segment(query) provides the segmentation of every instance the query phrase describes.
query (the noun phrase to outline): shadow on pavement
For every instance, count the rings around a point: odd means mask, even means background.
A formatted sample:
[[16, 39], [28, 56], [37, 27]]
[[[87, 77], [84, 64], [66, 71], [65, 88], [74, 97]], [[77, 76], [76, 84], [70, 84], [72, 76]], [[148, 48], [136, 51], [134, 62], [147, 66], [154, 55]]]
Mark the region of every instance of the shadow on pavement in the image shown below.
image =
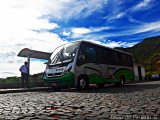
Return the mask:
[[99, 88], [95, 86], [97, 85], [91, 85], [89, 89], [88, 90], [84, 90], [78, 91], [74, 88], [70, 89], [66, 89], [64, 88], [60, 90], [62, 91], [55, 91], [48, 87], [36, 87], [27, 89], [25, 88], [6, 89], [0, 89], [0, 94], [12, 93], [25, 92], [40, 92], [44, 93], [55, 92], [66, 92], [83, 93], [128, 93], [137, 91], [141, 91], [149, 89], [154, 89], [160, 87], [160, 81], [158, 80], [156, 81], [142, 81], [135, 83], [134, 82], [130, 83], [126, 83], [125, 86], [120, 86], [118, 87], [114, 85], [107, 85], [103, 88]]
[[143, 91], [149, 89], [155, 89], [159, 87], [160, 87], [160, 82], [158, 82], [154, 84], [151, 82], [146, 83], [126, 84], [123, 86], [108, 85], [102, 88], [97, 87], [95, 86], [91, 86], [88, 90], [84, 90], [78, 91], [75, 89], [63, 89], [60, 91], [55, 91], [50, 89], [47, 91], [42, 91], [45, 92], [73, 92], [77, 93], [75, 92], [80, 93], [129, 93], [139, 91]]
[[106, 86], [103, 88], [91, 88], [88, 90], [80, 91], [80, 93], [129, 93], [139, 91], [143, 91], [149, 89], [155, 89], [160, 87], [160, 81], [159, 84], [154, 84], [150, 83], [146, 84], [127, 84], [123, 86], [119, 86], [119, 87], [113, 85], [111, 86]]

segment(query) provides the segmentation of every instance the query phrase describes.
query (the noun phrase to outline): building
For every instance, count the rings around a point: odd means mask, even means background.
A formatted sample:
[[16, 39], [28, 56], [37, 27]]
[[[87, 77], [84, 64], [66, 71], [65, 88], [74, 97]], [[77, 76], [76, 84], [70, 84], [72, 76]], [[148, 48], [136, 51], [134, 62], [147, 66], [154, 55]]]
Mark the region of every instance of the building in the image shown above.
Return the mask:
[[143, 66], [140, 64], [134, 64], [134, 68], [135, 80], [145, 80], [145, 70], [144, 66]]

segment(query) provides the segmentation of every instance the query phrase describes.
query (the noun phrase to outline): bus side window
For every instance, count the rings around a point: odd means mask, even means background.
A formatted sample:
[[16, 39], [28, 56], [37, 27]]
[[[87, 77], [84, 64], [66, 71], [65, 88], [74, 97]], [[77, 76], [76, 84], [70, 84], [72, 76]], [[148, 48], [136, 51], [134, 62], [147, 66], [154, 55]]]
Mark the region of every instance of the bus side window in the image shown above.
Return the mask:
[[79, 57], [78, 58], [77, 65], [79, 65], [79, 66], [86, 63], [95, 63], [97, 59], [97, 55], [96, 48], [92, 46], [84, 44], [83, 44], [80, 49]]
[[122, 66], [122, 57], [121, 53], [119, 53], [117, 52], [118, 61], [118, 65], [121, 66]]
[[96, 62], [96, 49], [92, 47], [86, 47], [85, 51], [86, 55], [86, 61], [89, 62]]
[[98, 63], [103, 64], [108, 64], [108, 53], [106, 49], [102, 48], [99, 47], [98, 50], [98, 55], [97, 60], [98, 58]]

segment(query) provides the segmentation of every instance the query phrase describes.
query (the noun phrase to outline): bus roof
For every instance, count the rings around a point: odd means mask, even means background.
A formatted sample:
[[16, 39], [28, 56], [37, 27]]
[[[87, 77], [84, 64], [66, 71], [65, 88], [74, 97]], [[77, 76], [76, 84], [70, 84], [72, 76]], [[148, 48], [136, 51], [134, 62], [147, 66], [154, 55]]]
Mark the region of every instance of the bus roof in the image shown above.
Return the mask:
[[104, 45], [95, 43], [90, 41], [84, 40], [79, 40], [75, 41], [72, 43], [77, 42], [83, 42], [91, 44], [98, 46], [107, 48], [115, 51], [120, 52], [125, 54], [132, 55], [132, 54], [124, 51], [112, 48], [108, 47]]

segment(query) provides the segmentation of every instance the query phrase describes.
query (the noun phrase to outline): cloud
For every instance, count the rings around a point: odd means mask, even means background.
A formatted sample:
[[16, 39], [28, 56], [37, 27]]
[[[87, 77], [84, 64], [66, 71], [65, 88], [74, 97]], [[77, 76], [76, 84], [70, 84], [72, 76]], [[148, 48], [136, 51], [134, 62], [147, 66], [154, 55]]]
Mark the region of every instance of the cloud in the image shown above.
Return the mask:
[[152, 31], [152, 32], [155, 31], [155, 32], [159, 31], [160, 33], [160, 22], [158, 21], [159, 22], [155, 22], [147, 23], [143, 25], [136, 27], [135, 31], [132, 33], [142, 33]]
[[125, 12], [122, 12], [118, 14], [117, 13], [116, 18], [122, 18], [125, 14]]
[[106, 17], [105, 15], [104, 19], [107, 19], [108, 22], [114, 22], [112, 21], [120, 19], [124, 17], [128, 17], [128, 19], [130, 22], [141, 23], [141, 21], [137, 20], [136, 20], [131, 16], [136, 12], [147, 10], [151, 8], [155, 5], [154, 2], [156, 0], [143, 0], [140, 2], [137, 3], [139, 4], [134, 5], [129, 8], [126, 9], [124, 6], [126, 6], [127, 2], [121, 1], [120, 2], [115, 0], [109, 2], [111, 3], [109, 4], [112, 9], [111, 8], [112, 12], [111, 10], [110, 12]]
[[91, 32], [91, 30], [87, 28], [73, 28], [72, 31], [72, 33], [80, 35], [82, 34], [86, 34]]
[[[155, 36], [159, 35], [160, 29], [160, 22], [158, 21], [154, 22], [148, 23], [142, 23], [138, 25], [134, 26], [127, 27], [119, 27], [117, 32], [117, 28], [114, 27], [108, 28], [108, 31], [97, 33], [99, 32], [95, 32], [94, 34], [94, 31], [102, 30], [103, 31], [105, 27], [99, 28], [89, 29], [87, 34], [87, 32], [84, 34], [78, 34], [74, 33], [71, 37], [71, 38], [78, 39], [88, 40], [95, 41], [99, 41], [106, 44], [106, 43], [111, 47], [117, 47], [121, 46], [126, 47], [130, 47], [136, 44], [138, 40], [140, 40], [148, 37]], [[127, 39], [134, 42], [117, 42], [113, 41], [111, 42], [107, 42], [108, 40], [113, 38], [118, 40], [119, 39], [115, 37], [122, 37]], [[111, 31], [113, 30], [115, 32], [110, 32], [111, 29]], [[143, 34], [146, 33], [148, 34]], [[136, 39], [136, 43], [135, 41]]]
[[97, 44], [99, 44], [103, 46], [105, 46], [111, 48], [122, 47], [126, 48], [127, 47], [131, 47], [135, 45], [136, 44], [138, 43], [136, 42], [129, 42], [117, 41], [119, 42], [110, 40], [100, 41], [91, 39], [90, 41], [89, 39], [87, 40]]
[[86, 38], [84, 37], [88, 35], [86, 34], [93, 34], [97, 32], [100, 32], [104, 30], [109, 30], [114, 28], [106, 26], [104, 27], [97, 27], [83, 28], [85, 27], [79, 28], [73, 28], [71, 29], [72, 35], [71, 37], [74, 38], [82, 38], [80, 37]]
[[64, 32], [62, 34], [65, 36], [70, 36], [71, 34], [71, 32], [62, 31]]
[[[18, 52], [22, 49], [24, 48], [28, 48], [42, 51], [51, 52], [58, 46], [64, 43], [64, 39], [63, 41], [56, 33], [49, 32], [49, 30], [52, 30], [57, 28], [60, 26], [56, 23], [50, 22], [50, 18], [44, 16], [49, 14], [46, 10], [45, 6], [43, 6], [44, 0], [35, 1], [29, 0], [26, 1], [22, 0], [4, 0], [6, 1], [1, 1], [0, 8], [0, 18], [1, 16], [0, 23], [0, 54], [0, 64], [1, 66], [0, 77], [9, 76], [19, 75], [19, 71], [17, 71], [18, 67], [27, 59], [23, 58], [17, 57]], [[43, 66], [43, 62], [36, 67], [34, 67], [35, 71], [32, 71], [33, 67], [31, 67], [31, 74], [34, 74], [36, 70], [36, 72], [42, 72], [40, 68], [41, 67]], [[41, 62], [36, 61], [39, 63]], [[33, 63], [36, 64], [36, 62]], [[32, 65], [32, 60], [31, 63]], [[13, 73], [15, 74], [10, 74]]]
[[[19, 67], [20, 69], [20, 66], [24, 63], [20, 63], [14, 64], [16, 63], [12, 64], [14, 63], [7, 63], [7, 64], [4, 62], [0, 62], [0, 66], [1, 66], [0, 72], [1, 76], [0, 77], [3, 78], [11, 76], [20, 76]], [[42, 63], [44, 62], [36, 61], [32, 61], [30, 64], [31, 67], [30, 72], [32, 74], [43, 72], [45, 69], [45, 64]], [[21, 60], [24, 62], [25, 59]]]
[[125, 2], [124, 1], [116, 0], [111, 0], [107, 2], [109, 3], [105, 5], [107, 6], [104, 7], [106, 7], [105, 12], [106, 12], [106, 16], [102, 17], [108, 21], [106, 22], [113, 22], [115, 20], [122, 18], [125, 14], [125, 9], [124, 11], [123, 6]]
[[151, 7], [150, 4], [151, 6], [151, 2], [154, 0], [142, 0], [144, 1], [140, 2], [131, 9], [133, 11], [137, 11], [147, 9]]
[[123, 43], [119, 42], [111, 41], [107, 41], [109, 42], [105, 43], [107, 47], [113, 48], [118, 47], [122, 47]]
[[100, 32], [104, 30], [114, 29], [111, 27], [106, 26], [104, 27], [93, 27], [87, 28], [83, 27], [79, 28], [71, 28], [70, 32], [71, 30], [71, 33], [69, 37], [73, 39], [82, 39], [86, 40], [91, 38], [91, 37], [96, 35], [92, 35], [98, 32]]
[[127, 17], [128, 17], [129, 22], [134, 23], [140, 24], [144, 24], [145, 22], [140, 21], [136, 19], [131, 16], [128, 15]]
[[[143, 38], [150, 37], [150, 35], [155, 36], [158, 34], [159, 34], [160, 30], [160, 22], [158, 21], [155, 22], [145, 23], [143, 23], [139, 25], [128, 27], [127, 29], [121, 28], [120, 28], [121, 30], [115, 33], [109, 33], [103, 36], [104, 37], [109, 36], [107, 37], [123, 36], [127, 36], [139, 34], [143, 35], [145, 37]], [[148, 34], [142, 34], [145, 33], [146, 33]]]
[[109, 16], [103, 17], [106, 19], [110, 22], [114, 20], [120, 19], [121, 18], [125, 16], [126, 14], [126, 12], [120, 12], [118, 13], [117, 13], [108, 17]]
[[129, 42], [117, 41], [119, 42], [115, 41], [108, 41], [106, 44], [106, 46], [112, 48], [119, 47], [128, 48], [126, 47], [131, 47], [138, 43], [139, 42]]
[[[43, 6], [47, 9], [44, 10], [47, 11], [49, 16], [53, 16], [51, 17], [56, 20], [60, 20], [62, 19], [66, 21], [72, 18], [76, 19], [88, 16], [95, 12], [96, 11], [98, 11], [102, 9], [108, 2], [108, 0], [80, 0], [82, 1], [76, 0], [57, 0], [59, 1], [55, 0], [44, 0]], [[65, 11], [65, 15], [64, 13]]]
[[[113, 37], [124, 36], [124, 37], [126, 36], [140, 34], [148, 32], [150, 32], [152, 33], [152, 36], [154, 36], [154, 34], [157, 35], [157, 32], [160, 32], [160, 22], [158, 21], [154, 22], [148, 23], [142, 23], [144, 24], [128, 27], [127, 29], [122, 27], [118, 29], [120, 30], [118, 32], [110, 33], [106, 33], [103, 35], [101, 35], [102, 38], [109, 37]], [[148, 37], [148, 34], [150, 37], [150, 34], [149, 33], [146, 35], [145, 33], [145, 37]]]
[[5, 64], [5, 63], [0, 62], [1, 69], [0, 70], [0, 74], [1, 74], [0, 78], [8, 77], [11, 76], [15, 76], [19, 74], [20, 77], [20, 73], [18, 71], [19, 68], [18, 68], [17, 64], [9, 63]]

